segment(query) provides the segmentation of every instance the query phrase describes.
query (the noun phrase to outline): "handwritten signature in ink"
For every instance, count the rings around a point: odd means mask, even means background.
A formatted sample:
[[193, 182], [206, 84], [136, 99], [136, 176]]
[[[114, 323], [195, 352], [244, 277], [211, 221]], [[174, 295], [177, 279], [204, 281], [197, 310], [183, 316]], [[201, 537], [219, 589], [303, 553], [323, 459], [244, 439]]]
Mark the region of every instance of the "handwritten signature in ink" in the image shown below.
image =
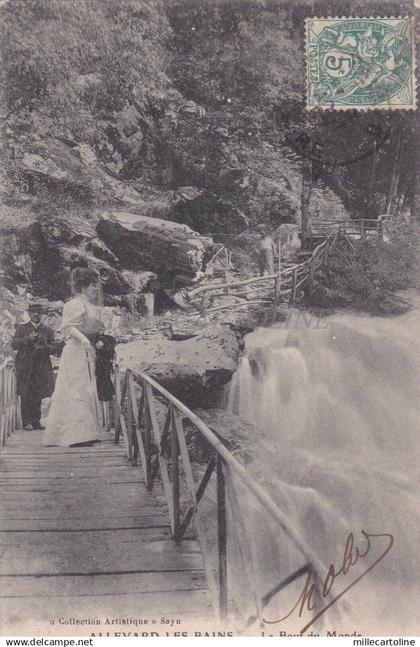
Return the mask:
[[[322, 588], [317, 590], [312, 568], [310, 569], [302, 591], [297, 601], [291, 610], [284, 616], [276, 620], [268, 620], [264, 618], [264, 622], [268, 624], [277, 624], [289, 618], [296, 610], [300, 618], [305, 611], [315, 611], [315, 615], [311, 619], [299, 632], [303, 635], [311, 625], [317, 620], [353, 587], [359, 582], [376, 566], [382, 561], [391, 549], [394, 543], [394, 536], [388, 533], [372, 534], [361, 530], [362, 534], [367, 542], [366, 548], [362, 551], [354, 544], [353, 532], [348, 535], [346, 542], [342, 561], [338, 570], [334, 564], [330, 564]], [[364, 571], [348, 584], [342, 591], [335, 595], [332, 589], [338, 577], [344, 578], [359, 560], [367, 557], [374, 543], [381, 538], [388, 540], [385, 549]], [[331, 594], [333, 597], [319, 610], [320, 603]]]

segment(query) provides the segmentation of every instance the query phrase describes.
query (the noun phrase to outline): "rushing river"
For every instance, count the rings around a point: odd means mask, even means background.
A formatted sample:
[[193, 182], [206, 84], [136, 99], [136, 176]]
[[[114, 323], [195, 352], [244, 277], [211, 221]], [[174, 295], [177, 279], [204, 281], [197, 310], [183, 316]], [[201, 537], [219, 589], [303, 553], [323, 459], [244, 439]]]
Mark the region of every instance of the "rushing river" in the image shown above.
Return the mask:
[[[307, 629], [307, 634], [331, 631], [369, 635], [414, 635], [420, 624], [418, 600], [420, 596], [419, 573], [420, 490], [419, 482], [420, 364], [420, 312], [387, 319], [347, 314], [334, 315], [324, 320], [289, 318], [288, 324], [259, 329], [246, 338], [246, 352], [232, 383], [229, 395], [229, 409], [256, 428], [246, 441], [250, 461], [247, 470], [267, 490], [287, 519], [289, 525], [324, 567], [320, 575], [322, 585], [331, 563], [336, 571], [342, 570], [346, 541], [351, 533], [362, 557], [351, 567], [348, 558], [342, 573], [328, 580], [325, 598], [315, 599], [313, 610], [297, 607], [287, 620], [264, 626], [266, 633], [297, 632], [318, 612], [349, 586], [348, 591]], [[237, 567], [231, 572], [238, 607], [249, 616], [260, 598], [288, 575], [306, 563], [305, 558], [277, 524], [271, 520], [238, 483], [230, 489], [231, 525]], [[263, 611], [265, 619], [273, 621], [288, 615], [301, 595], [306, 578], [305, 574], [274, 596]], [[377, 564], [350, 588], [350, 585], [377, 560]]]

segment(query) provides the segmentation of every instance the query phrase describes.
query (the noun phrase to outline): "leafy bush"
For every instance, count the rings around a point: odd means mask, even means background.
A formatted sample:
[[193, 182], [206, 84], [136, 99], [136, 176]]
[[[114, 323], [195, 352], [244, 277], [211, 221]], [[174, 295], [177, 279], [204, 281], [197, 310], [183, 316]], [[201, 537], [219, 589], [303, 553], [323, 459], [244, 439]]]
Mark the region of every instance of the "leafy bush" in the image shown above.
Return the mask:
[[308, 288], [307, 295], [310, 301], [319, 305], [345, 305], [350, 307], [376, 314], [393, 314], [404, 311], [407, 307], [403, 299], [397, 295], [398, 291], [418, 285], [419, 279], [416, 240], [408, 226], [404, 226], [392, 235], [392, 240], [386, 242], [376, 238], [353, 241], [352, 248], [343, 240], [339, 241], [331, 252], [326, 266], [315, 274], [313, 285]]

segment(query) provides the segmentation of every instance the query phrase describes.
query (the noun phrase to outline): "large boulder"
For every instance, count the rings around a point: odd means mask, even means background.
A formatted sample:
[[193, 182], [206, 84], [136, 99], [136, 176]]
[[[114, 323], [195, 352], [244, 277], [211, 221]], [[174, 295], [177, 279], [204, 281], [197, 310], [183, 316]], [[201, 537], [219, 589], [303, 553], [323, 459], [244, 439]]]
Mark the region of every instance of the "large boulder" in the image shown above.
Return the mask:
[[200, 235], [187, 226], [165, 220], [124, 212], [115, 211], [103, 215], [96, 228], [99, 236], [112, 251], [125, 268], [137, 271], [150, 271], [157, 274], [160, 284], [164, 286], [188, 285], [194, 282], [200, 275], [204, 267], [205, 253], [214, 245], [211, 240]]
[[92, 267], [100, 272], [105, 294], [127, 294], [130, 290], [130, 284], [121, 273], [118, 259], [98, 237], [95, 228], [95, 220], [86, 213], [50, 213], [37, 216], [29, 215], [13, 219], [13, 212], [3, 214], [0, 229], [2, 267], [5, 277], [6, 287], [13, 290], [20, 286], [39, 296], [44, 296], [53, 299], [67, 299], [70, 295], [69, 281], [71, 269], [77, 265]]
[[192, 283], [203, 274], [206, 252], [212, 249], [212, 241], [198, 234], [186, 226], [158, 219], [122, 212], [113, 212], [100, 216], [89, 210], [63, 210], [53, 205], [49, 210], [37, 215], [30, 209], [3, 207], [0, 225], [0, 247], [1, 269], [4, 273], [6, 287], [15, 292], [18, 286], [38, 296], [43, 296], [53, 299], [67, 299], [70, 295], [70, 273], [75, 266], [84, 266], [96, 269], [100, 274], [105, 300], [108, 305], [120, 305], [144, 312], [144, 294], [166, 290], [173, 290]]
[[240, 350], [237, 336], [229, 327], [219, 324], [203, 328], [195, 337], [181, 341], [175, 341], [162, 336], [148, 339], [137, 339], [117, 346], [117, 357], [121, 367], [144, 372], [190, 406], [203, 406], [217, 399], [220, 387], [226, 385], [237, 368]]

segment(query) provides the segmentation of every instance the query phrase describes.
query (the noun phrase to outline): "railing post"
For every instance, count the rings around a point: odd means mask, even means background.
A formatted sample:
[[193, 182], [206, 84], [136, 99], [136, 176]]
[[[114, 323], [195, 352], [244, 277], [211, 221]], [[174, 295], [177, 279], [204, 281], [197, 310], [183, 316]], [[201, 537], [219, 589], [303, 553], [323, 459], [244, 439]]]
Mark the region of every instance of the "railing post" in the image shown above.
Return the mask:
[[364, 223], [364, 219], [363, 217], [360, 221], [360, 229], [361, 239], [364, 239], [365, 237], [365, 230]]
[[114, 375], [115, 385], [114, 383], [115, 391], [113, 400], [114, 402], [114, 435], [115, 443], [119, 443], [120, 429], [119, 413], [120, 405], [120, 376], [118, 363], [114, 365]]
[[149, 407], [148, 396], [146, 385], [146, 381], [142, 380], [142, 384], [144, 396], [144, 425], [145, 429], [144, 434], [144, 443], [146, 459], [146, 472], [147, 476], [146, 481], [147, 490], [152, 491], [153, 487], [151, 465], [151, 424]]
[[180, 542], [180, 493], [179, 470], [179, 444], [174, 416], [174, 411], [172, 405], [169, 403], [170, 411], [171, 448], [172, 487], [172, 511], [173, 515], [172, 522], [172, 532], [173, 538], [176, 542]]
[[[228, 271], [226, 268], [223, 272], [223, 282], [226, 283], [228, 282]], [[223, 290], [224, 294], [228, 295], [229, 293], [230, 295], [230, 290], [229, 286], [226, 286]]]
[[209, 296], [208, 292], [204, 292], [203, 294], [200, 311], [201, 316], [205, 316], [208, 307], [209, 301]]
[[383, 220], [382, 216], [380, 216], [378, 217], [377, 228], [377, 235], [380, 240], [383, 241], [384, 237], [383, 224]]
[[3, 444], [5, 444], [8, 436], [8, 397], [7, 393], [8, 385], [8, 377], [7, 364], [4, 370], [4, 379], [3, 396], [4, 418], [4, 439]]
[[225, 479], [223, 469], [223, 461], [219, 454], [217, 456], [217, 506], [218, 528], [218, 599], [219, 615], [221, 620], [226, 620], [228, 612], [227, 577], [227, 529], [226, 506], [226, 492]]
[[291, 302], [292, 306], [294, 304], [296, 299], [297, 283], [297, 269], [293, 269], [292, 280]]
[[16, 398], [16, 384], [14, 367], [12, 367], [11, 372], [11, 378], [12, 400], [11, 404], [12, 408], [12, 418], [13, 422], [12, 431], [15, 431], [17, 428], [17, 421]]
[[134, 453], [133, 432], [133, 425], [132, 402], [132, 397], [130, 385], [131, 378], [131, 372], [128, 368], [126, 377], [127, 381], [127, 426], [129, 446], [128, 447], [128, 460], [132, 461]]
[[12, 378], [10, 367], [9, 365], [6, 370], [6, 415], [7, 425], [6, 429], [7, 437], [11, 435], [12, 430], [11, 407], [11, 376]]
[[16, 405], [17, 411], [17, 418], [16, 427], [17, 429], [21, 429], [23, 425], [22, 426], [21, 406], [21, 400], [20, 395], [17, 395]]
[[4, 395], [4, 374], [5, 370], [3, 367], [0, 371], [0, 446], [3, 447], [4, 443], [4, 434], [5, 422], [4, 411], [5, 411], [3, 399]]
[[281, 255], [281, 238], [279, 235], [278, 240], [278, 269], [277, 276], [275, 280], [275, 304], [277, 305], [279, 301], [280, 296], [281, 284], [281, 266], [282, 262]]

